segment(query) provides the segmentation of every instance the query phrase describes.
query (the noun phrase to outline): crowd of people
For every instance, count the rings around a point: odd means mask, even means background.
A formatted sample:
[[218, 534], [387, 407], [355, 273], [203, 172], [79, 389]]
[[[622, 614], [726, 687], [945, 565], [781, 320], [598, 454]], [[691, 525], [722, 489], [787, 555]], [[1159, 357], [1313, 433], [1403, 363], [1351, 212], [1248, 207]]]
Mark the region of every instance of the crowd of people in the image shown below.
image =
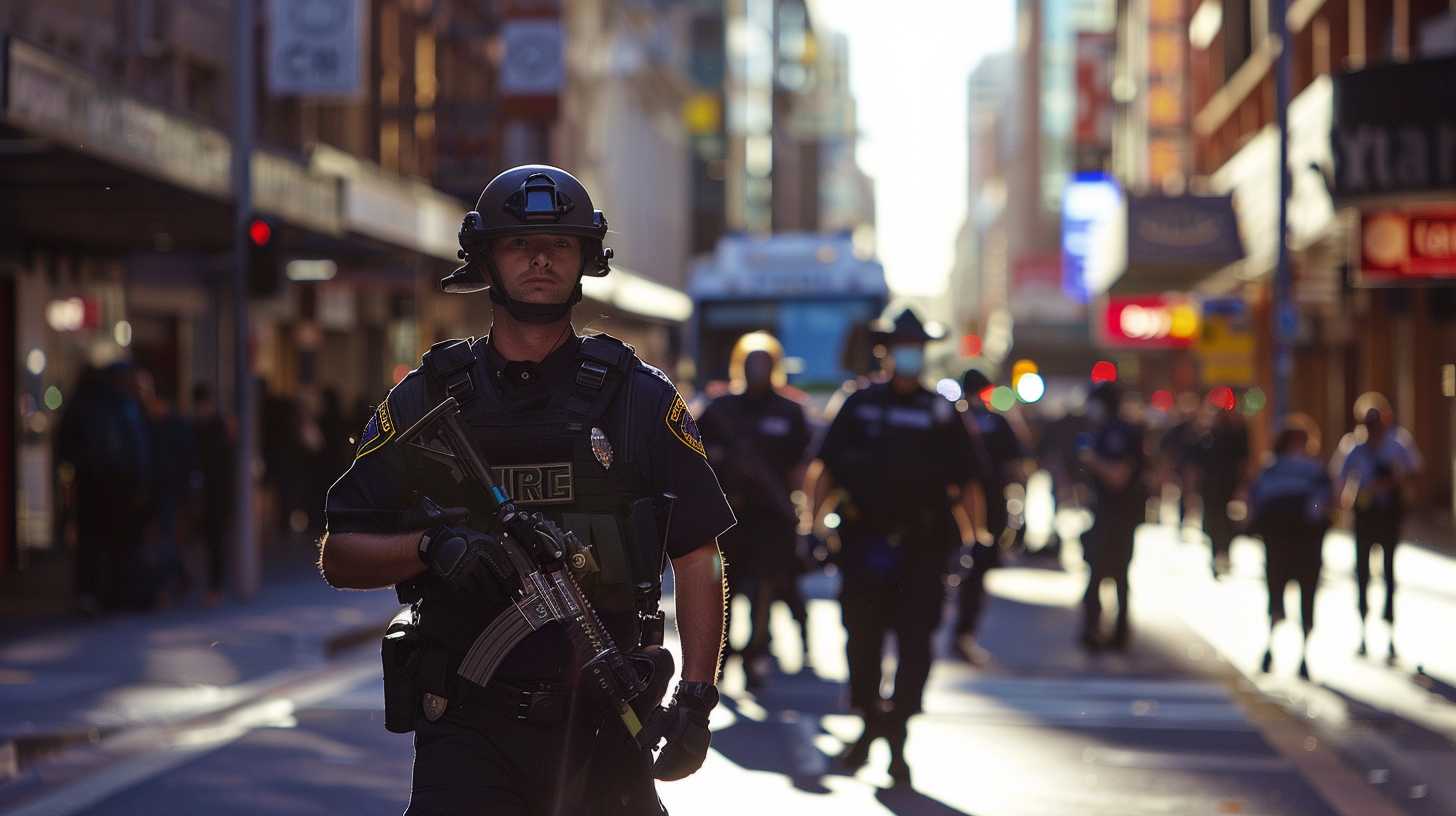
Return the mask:
[[[989, 658], [975, 638], [986, 599], [985, 576], [1011, 554], [1060, 561], [1061, 543], [1056, 530], [1028, 550], [1023, 519], [1027, 479], [1037, 469], [1048, 474], [1054, 505], [1089, 510], [1093, 522], [1079, 537], [1088, 577], [1076, 642], [1089, 653], [1129, 648], [1133, 630], [1129, 612], [1129, 572], [1137, 527], [1160, 516], [1164, 502], [1177, 502], [1179, 527], [1198, 521], [1215, 580], [1229, 576], [1231, 544], [1237, 535], [1255, 536], [1265, 543], [1271, 649], [1274, 629], [1285, 619], [1284, 588], [1294, 582], [1301, 589], [1300, 620], [1307, 639], [1312, 630], [1325, 533], [1337, 523], [1354, 530], [1360, 617], [1367, 617], [1371, 553], [1378, 545], [1384, 556], [1384, 621], [1394, 627], [1395, 556], [1409, 487], [1422, 465], [1409, 433], [1394, 424], [1390, 403], [1379, 394], [1365, 394], [1355, 403], [1355, 426], [1324, 460], [1317, 424], [1295, 414], [1280, 422], [1269, 453], [1256, 460], [1245, 418], [1228, 388], [1181, 396], [1151, 407], [1113, 379], [1088, 384], [1085, 399], [1062, 401], [1062, 409], [997, 411], [987, 403], [993, 381], [981, 370], [965, 371], [956, 404], [921, 385], [925, 344], [938, 338], [909, 310], [875, 334], [882, 351], [880, 375], [858, 378], [830, 401], [823, 422], [810, 421], [811, 401], [785, 383], [782, 347], [770, 336], [758, 332], [739, 341], [731, 366], [733, 384], [710, 392], [699, 413], [707, 453], [740, 521], [721, 541], [732, 596], [745, 596], [751, 620], [748, 637], [727, 650], [741, 657], [750, 688], [766, 683], [770, 673], [769, 608], [782, 600], [799, 623], [808, 655], [807, 619], [798, 577], [832, 559], [839, 576], [840, 600], [847, 641], [851, 706], [865, 720], [862, 735], [839, 759], [851, 768], [863, 764], [874, 739], [890, 741], [892, 777], [909, 780], [904, 753], [907, 720], [917, 712], [931, 661], [931, 636], [940, 623], [946, 587], [955, 588], [953, 656], [977, 665]], [[895, 634], [898, 669], [892, 698], [881, 697], [881, 655], [890, 633]], [[1103, 620], [1103, 586], [1114, 584], [1117, 609], [1109, 628]]]
[[[237, 424], [233, 416], [223, 410], [211, 386], [202, 382], [192, 388], [190, 413], [159, 391], [151, 372], [126, 360], [83, 370], [66, 405], [56, 437], [59, 533], [75, 549], [75, 601], [82, 612], [141, 611], [172, 605], [196, 596], [205, 606], [219, 603], [226, 588], [230, 538], [235, 508]], [[335, 473], [350, 460], [352, 417], [345, 416], [336, 393], [325, 389], [315, 410], [309, 401], [280, 397], [260, 388], [260, 515], [265, 540], [308, 539], [322, 529], [322, 497]]]

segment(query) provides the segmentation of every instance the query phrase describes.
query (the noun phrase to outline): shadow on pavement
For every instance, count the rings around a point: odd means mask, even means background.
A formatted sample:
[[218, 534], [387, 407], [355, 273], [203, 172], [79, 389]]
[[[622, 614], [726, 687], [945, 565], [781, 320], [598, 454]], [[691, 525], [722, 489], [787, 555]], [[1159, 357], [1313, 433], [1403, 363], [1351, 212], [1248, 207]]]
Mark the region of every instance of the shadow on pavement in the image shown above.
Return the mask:
[[899, 816], [971, 816], [973, 815], [952, 807], [912, 789], [898, 787], [881, 789], [875, 794], [875, 799], [890, 812]]

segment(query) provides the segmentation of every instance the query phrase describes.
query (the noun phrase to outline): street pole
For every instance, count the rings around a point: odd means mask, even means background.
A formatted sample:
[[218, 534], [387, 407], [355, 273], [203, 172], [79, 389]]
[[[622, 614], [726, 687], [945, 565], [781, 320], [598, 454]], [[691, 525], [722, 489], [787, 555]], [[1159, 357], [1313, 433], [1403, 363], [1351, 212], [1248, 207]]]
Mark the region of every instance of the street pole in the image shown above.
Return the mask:
[[1292, 342], [1296, 327], [1296, 315], [1292, 299], [1292, 273], [1288, 242], [1288, 205], [1291, 183], [1289, 160], [1288, 108], [1291, 94], [1291, 64], [1293, 45], [1289, 37], [1287, 17], [1287, 0], [1272, 0], [1273, 28], [1280, 44], [1275, 70], [1276, 119], [1279, 142], [1278, 152], [1279, 194], [1277, 224], [1278, 258], [1274, 276], [1271, 316], [1274, 343], [1272, 416], [1276, 427], [1290, 410], [1289, 382], [1293, 369]]
[[250, 335], [248, 270], [247, 221], [252, 209], [251, 159], [254, 125], [254, 64], [255, 0], [234, 0], [234, 52], [233, 56], [234, 116], [232, 139], [232, 190], [235, 204], [233, 238], [232, 310], [235, 413], [238, 427], [233, 504], [233, 530], [230, 584], [234, 594], [243, 599], [251, 598], [259, 589], [260, 557], [255, 538], [253, 507], [253, 470], [256, 420], [250, 359]]

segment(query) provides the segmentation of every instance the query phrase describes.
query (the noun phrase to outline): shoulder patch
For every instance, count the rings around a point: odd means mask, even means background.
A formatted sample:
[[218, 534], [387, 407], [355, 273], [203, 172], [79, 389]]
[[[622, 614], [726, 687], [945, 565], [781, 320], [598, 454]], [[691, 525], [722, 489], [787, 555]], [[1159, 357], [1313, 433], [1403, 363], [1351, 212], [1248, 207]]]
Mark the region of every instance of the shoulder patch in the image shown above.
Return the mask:
[[390, 410], [388, 399], [384, 399], [379, 405], [367, 424], [361, 436], [355, 459], [357, 460], [381, 448], [395, 435], [397, 428]]
[[665, 417], [665, 422], [669, 431], [687, 447], [706, 459], [706, 453], [697, 424], [680, 394], [675, 394]]

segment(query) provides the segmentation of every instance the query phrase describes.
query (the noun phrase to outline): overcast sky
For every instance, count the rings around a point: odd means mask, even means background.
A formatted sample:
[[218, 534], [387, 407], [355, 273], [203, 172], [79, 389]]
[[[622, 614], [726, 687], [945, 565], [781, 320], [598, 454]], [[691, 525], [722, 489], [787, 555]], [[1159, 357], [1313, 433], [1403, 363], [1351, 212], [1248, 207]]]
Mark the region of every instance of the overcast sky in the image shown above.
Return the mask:
[[954, 254], [954, 239], [966, 209], [966, 126], [967, 78], [972, 67], [986, 54], [1011, 47], [1014, 29], [1014, 2], [1007, 0], [817, 0], [813, 5], [817, 23], [844, 32], [850, 37], [852, 86], [857, 99], [862, 138], [858, 153], [861, 167], [875, 179], [879, 248], [891, 289], [906, 295], [936, 295], [944, 289]]

